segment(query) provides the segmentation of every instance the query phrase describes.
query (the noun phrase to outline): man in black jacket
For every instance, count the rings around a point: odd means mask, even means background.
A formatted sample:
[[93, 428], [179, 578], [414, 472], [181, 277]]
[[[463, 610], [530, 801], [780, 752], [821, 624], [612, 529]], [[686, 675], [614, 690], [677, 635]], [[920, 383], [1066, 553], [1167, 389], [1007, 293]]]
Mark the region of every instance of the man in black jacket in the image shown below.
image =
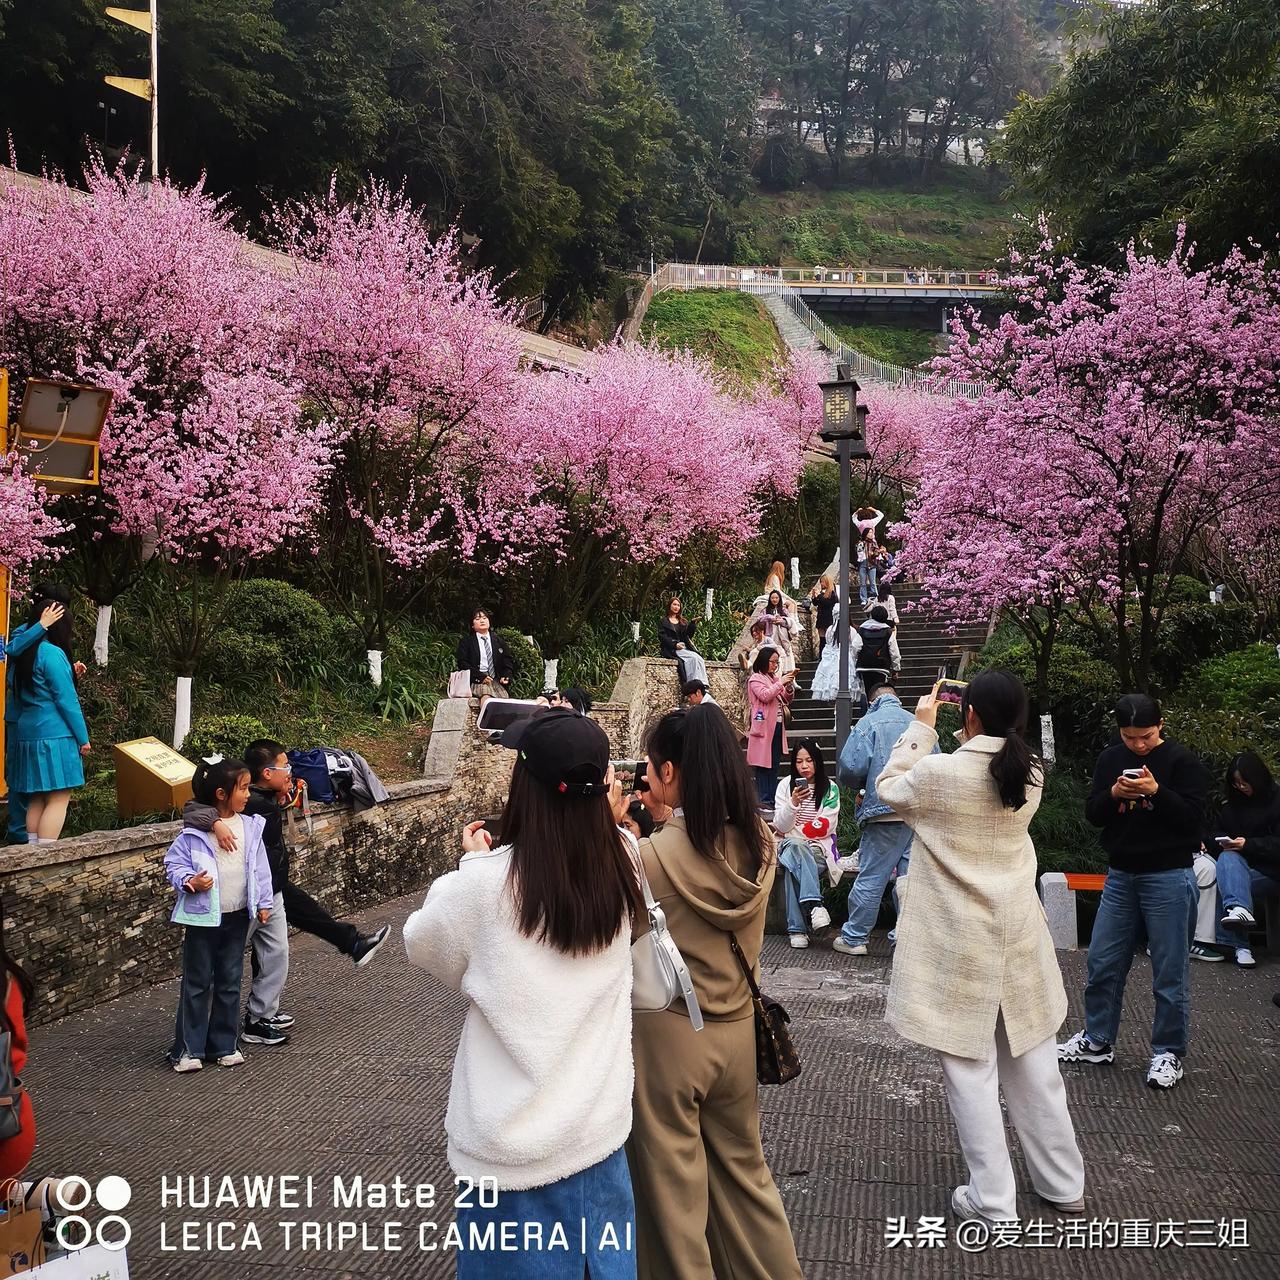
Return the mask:
[[1162, 738], [1163, 721], [1157, 702], [1144, 694], [1122, 696], [1115, 710], [1121, 741], [1100, 753], [1085, 810], [1088, 821], [1101, 829], [1101, 842], [1108, 855], [1109, 868], [1089, 947], [1084, 1029], [1057, 1047], [1060, 1060], [1096, 1064], [1113, 1062], [1126, 979], [1142, 931], [1149, 938], [1155, 1006], [1147, 1084], [1157, 1088], [1172, 1088], [1182, 1077], [1189, 1027], [1189, 964], [1198, 893], [1192, 862], [1200, 844], [1209, 782], [1204, 765], [1189, 749]]
[[456, 653], [456, 670], [469, 670], [473, 696], [484, 699], [490, 697], [506, 698], [510, 696], [509, 687], [517, 672], [517, 663], [499, 635], [493, 632], [490, 615], [483, 609], [475, 609], [471, 622], [471, 630], [459, 640]]
[[[250, 795], [244, 811], [264, 818], [263, 838], [275, 893], [272, 915], [266, 925], [252, 924], [249, 931], [253, 978], [241, 1036], [246, 1042], [271, 1046], [287, 1043], [294, 1016], [280, 1010], [280, 1000], [289, 971], [288, 926], [322, 937], [361, 968], [371, 961], [390, 931], [385, 924], [369, 935], [361, 935], [354, 925], [337, 921], [323, 907], [290, 880], [290, 852], [283, 835], [284, 812], [292, 789], [292, 772], [284, 744], [262, 738], [250, 744], [243, 756], [251, 775]], [[235, 848], [232, 832], [218, 817], [217, 810], [192, 800], [183, 808], [186, 826], [211, 832], [223, 850]]]

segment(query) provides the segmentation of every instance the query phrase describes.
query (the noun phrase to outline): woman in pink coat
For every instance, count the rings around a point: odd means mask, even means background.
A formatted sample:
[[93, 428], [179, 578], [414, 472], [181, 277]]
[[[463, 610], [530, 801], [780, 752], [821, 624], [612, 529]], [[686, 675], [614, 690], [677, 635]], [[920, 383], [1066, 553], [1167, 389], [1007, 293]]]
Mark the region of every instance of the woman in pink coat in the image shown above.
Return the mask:
[[779, 677], [780, 654], [775, 648], [763, 647], [757, 656], [747, 686], [750, 726], [748, 736], [747, 761], [754, 769], [758, 795], [762, 808], [772, 808], [777, 782], [777, 769], [788, 750], [782, 712], [783, 706], [792, 700], [796, 671], [792, 670]]

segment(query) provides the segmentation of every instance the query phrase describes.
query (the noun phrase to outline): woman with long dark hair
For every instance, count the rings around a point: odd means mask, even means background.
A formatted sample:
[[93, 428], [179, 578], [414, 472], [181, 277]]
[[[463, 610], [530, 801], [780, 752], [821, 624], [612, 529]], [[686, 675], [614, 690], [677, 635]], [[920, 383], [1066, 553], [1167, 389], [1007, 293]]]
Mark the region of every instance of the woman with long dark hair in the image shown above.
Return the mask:
[[768, 593], [763, 608], [754, 618], [764, 625], [764, 643], [773, 646], [780, 653], [780, 670], [783, 675], [796, 668], [791, 637], [799, 633], [800, 628], [790, 605], [781, 591], [774, 589]]
[[763, 938], [764, 917], [775, 872], [773, 840], [757, 813], [753, 785], [732, 727], [719, 706], [705, 704], [668, 713], [649, 732], [646, 775], [653, 799], [671, 807], [673, 816], [640, 845], [646, 876], [692, 976], [705, 1026], [694, 1032], [682, 1001], [665, 1011], [636, 1013], [634, 1129], [627, 1148], [636, 1194], [639, 1275], [645, 1279], [798, 1280], [801, 1274], [785, 1212], [762, 1151], [758, 1113], [753, 1005], [747, 983], [733, 948], [734, 938], [749, 965], [756, 968]]
[[792, 742], [789, 775], [780, 780], [775, 794], [773, 826], [781, 840], [777, 862], [785, 875], [786, 909], [790, 946], [805, 949], [809, 943], [808, 930], [829, 927], [831, 918], [823, 903], [818, 871], [830, 861], [840, 812], [840, 789], [828, 778], [820, 745], [810, 737]]
[[[496, 842], [477, 821], [464, 828], [460, 867], [434, 881], [423, 905], [405, 924], [407, 956], [454, 990], [465, 991], [469, 1004], [455, 1060], [446, 1122], [449, 1164], [460, 1177], [497, 1182], [497, 1206], [458, 1209], [464, 1241], [492, 1224], [519, 1222], [521, 1239], [538, 1224], [548, 1240], [556, 1223], [584, 1221], [584, 1233], [569, 1232], [574, 1249], [584, 1236], [589, 1248], [574, 1266], [601, 1280], [624, 1280], [635, 1275], [635, 1253], [596, 1250], [609, 1223], [624, 1243], [635, 1212], [623, 1145], [631, 1129], [632, 1066], [631, 947], [633, 928], [645, 912], [633, 852], [617, 825], [625, 813], [620, 786], [613, 783], [607, 737], [597, 724], [569, 709], [553, 708], [510, 726], [502, 743], [518, 752]], [[458, 1253], [459, 1280], [511, 1280], [547, 1274], [545, 1256], [492, 1251]]]
[[709, 679], [703, 658], [693, 649], [693, 635], [697, 627], [697, 619], [685, 621], [681, 599], [674, 595], [669, 602], [667, 614], [659, 626], [660, 653], [663, 658], [678, 660], [681, 686], [691, 680], [697, 680], [709, 685]]
[[25, 799], [28, 843], [51, 844], [60, 837], [72, 790], [84, 785], [82, 758], [90, 753], [90, 739], [76, 690], [74, 666], [70, 654], [72, 627], [69, 591], [43, 583], [33, 598], [25, 624], [14, 632], [12, 648], [19, 655], [9, 662], [9, 707], [5, 711], [13, 740], [6, 750], [6, 777], [9, 788]]
[[1254, 906], [1256, 898], [1280, 894], [1280, 790], [1265, 762], [1253, 751], [1238, 752], [1227, 768], [1224, 786], [1227, 799], [1216, 817], [1213, 834], [1220, 849], [1217, 866], [1217, 880], [1222, 909], [1218, 941], [1234, 950], [1237, 964], [1253, 968], [1256, 962], [1249, 947], [1248, 931], [1255, 926]]
[[935, 699], [925, 696], [877, 781], [877, 793], [915, 833], [908, 876], [897, 884], [901, 910], [885, 1019], [908, 1039], [939, 1051], [949, 1105], [969, 1170], [968, 1183], [954, 1190], [951, 1204], [960, 1217], [992, 1221], [1018, 1218], [1014, 1178], [1000, 1104], [1001, 1089], [1021, 1143], [1035, 1190], [1051, 1207], [1073, 1215], [1083, 1212], [1084, 1169], [1060, 1075], [1054, 1037], [1067, 1011], [1067, 1000], [1048, 927], [1036, 890], [1037, 858], [1027, 830], [1041, 800], [1043, 767], [1024, 740], [1029, 701], [1020, 679], [1005, 670], [984, 670], [967, 686], [961, 706], [963, 745], [953, 754], [931, 754], [938, 742]]

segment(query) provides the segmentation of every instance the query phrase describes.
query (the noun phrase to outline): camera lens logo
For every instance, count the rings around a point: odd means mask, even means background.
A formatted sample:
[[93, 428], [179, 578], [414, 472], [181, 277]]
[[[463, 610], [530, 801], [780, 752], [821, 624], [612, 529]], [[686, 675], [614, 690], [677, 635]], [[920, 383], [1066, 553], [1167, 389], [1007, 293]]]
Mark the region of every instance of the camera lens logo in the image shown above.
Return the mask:
[[[123, 1250], [131, 1239], [131, 1226], [120, 1214], [132, 1198], [132, 1188], [126, 1179], [116, 1175], [109, 1175], [99, 1180], [95, 1188], [83, 1177], [74, 1175], [61, 1178], [56, 1200], [70, 1213], [57, 1222], [56, 1235], [59, 1245], [69, 1252], [82, 1250], [95, 1241], [103, 1248], [113, 1251]], [[99, 1206], [107, 1212], [95, 1226], [79, 1212], [88, 1207], [95, 1198]]]

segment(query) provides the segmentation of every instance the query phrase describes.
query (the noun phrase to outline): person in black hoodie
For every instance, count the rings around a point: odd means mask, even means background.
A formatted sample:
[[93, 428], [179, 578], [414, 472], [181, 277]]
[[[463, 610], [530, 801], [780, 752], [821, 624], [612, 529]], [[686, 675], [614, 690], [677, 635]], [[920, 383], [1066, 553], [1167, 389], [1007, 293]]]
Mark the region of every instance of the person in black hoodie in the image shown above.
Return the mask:
[[[354, 925], [338, 921], [290, 879], [290, 852], [283, 835], [284, 807], [292, 791], [292, 771], [284, 744], [261, 738], [248, 745], [243, 759], [251, 774], [250, 794], [244, 812], [261, 816], [266, 824], [262, 834], [275, 893], [271, 919], [264, 925], [252, 924], [249, 931], [253, 979], [240, 1039], [246, 1042], [270, 1046], [287, 1044], [294, 1016], [280, 1010], [280, 1001], [289, 969], [288, 926], [322, 937], [361, 968], [371, 961], [390, 931], [386, 924], [370, 935], [361, 935]], [[187, 801], [183, 815], [186, 826], [211, 832], [222, 848], [235, 847], [230, 831], [219, 819], [217, 809], [194, 800]]]
[[1247, 751], [1239, 753], [1228, 766], [1225, 781], [1226, 802], [1219, 811], [1213, 833], [1219, 849], [1217, 873], [1222, 909], [1218, 941], [1235, 949], [1237, 965], [1253, 967], [1255, 962], [1248, 944], [1248, 931], [1256, 923], [1253, 913], [1255, 898], [1280, 894], [1280, 791], [1265, 763], [1255, 752]]
[[1087, 819], [1100, 829], [1109, 868], [1089, 948], [1084, 1028], [1058, 1047], [1060, 1060], [1096, 1064], [1113, 1062], [1126, 980], [1137, 944], [1144, 930], [1150, 945], [1155, 1006], [1147, 1084], [1155, 1088], [1171, 1088], [1182, 1078], [1189, 1026], [1189, 963], [1198, 891], [1192, 865], [1200, 844], [1208, 791], [1208, 773], [1195, 753], [1162, 737], [1163, 721], [1158, 703], [1147, 695], [1131, 694], [1120, 698], [1115, 711], [1121, 741], [1100, 753], [1085, 810]]

